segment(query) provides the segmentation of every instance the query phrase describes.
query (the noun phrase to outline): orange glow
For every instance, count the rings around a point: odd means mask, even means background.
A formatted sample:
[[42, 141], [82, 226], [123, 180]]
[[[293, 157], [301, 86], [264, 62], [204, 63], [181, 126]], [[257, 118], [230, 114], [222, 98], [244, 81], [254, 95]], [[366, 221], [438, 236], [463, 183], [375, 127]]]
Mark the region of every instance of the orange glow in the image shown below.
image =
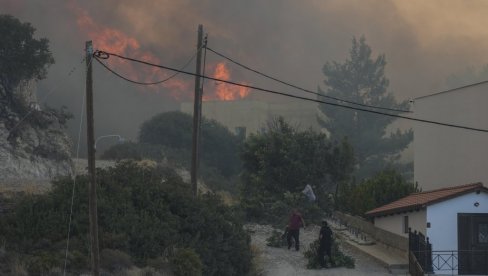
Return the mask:
[[[71, 0], [70, 7], [75, 12], [77, 24], [82, 33], [83, 33], [92, 40], [95, 49], [117, 54], [123, 55], [157, 64], [161, 64], [160, 59], [150, 52], [141, 50], [141, 45], [136, 38], [130, 36], [117, 29], [102, 25], [98, 23], [89, 15], [87, 11], [77, 6], [75, 2]], [[109, 58], [106, 62], [117, 71], [131, 79], [143, 82], [150, 82], [159, 81], [168, 78], [172, 73], [155, 67], [141, 66], [134, 67], [134, 64], [121, 59], [113, 58]], [[161, 85], [170, 90], [170, 95], [176, 99], [187, 99], [191, 97], [192, 88], [191, 83], [185, 82], [176, 78], [173, 78], [161, 84]], [[158, 90], [158, 85], [149, 86], [147, 87]]]
[[[207, 101], [210, 100], [215, 100], [230, 101], [235, 100], [242, 99], [248, 96], [250, 91], [250, 88], [236, 86], [220, 82], [215, 82], [216, 88], [214, 94], [210, 95], [204, 95], [203, 100]], [[213, 75], [214, 78], [225, 80], [230, 80], [230, 72], [225, 63], [221, 62], [216, 65]], [[240, 84], [245, 84], [244, 82]]]

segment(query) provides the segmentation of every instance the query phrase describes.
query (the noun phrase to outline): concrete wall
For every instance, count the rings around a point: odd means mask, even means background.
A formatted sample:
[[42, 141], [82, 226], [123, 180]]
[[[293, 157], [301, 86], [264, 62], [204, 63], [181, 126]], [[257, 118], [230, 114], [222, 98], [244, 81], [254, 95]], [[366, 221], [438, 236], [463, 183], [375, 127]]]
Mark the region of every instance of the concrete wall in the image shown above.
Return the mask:
[[[250, 101], [205, 101], [202, 105], [202, 115], [207, 118], [215, 120], [228, 127], [231, 131], [235, 133], [237, 127], [246, 127], [246, 134], [255, 133], [265, 126], [265, 122], [269, 120], [268, 108], [268, 104], [264, 102]], [[193, 102], [185, 102], [180, 104], [180, 111], [189, 114], [193, 114]]]
[[[471, 192], [471, 193], [457, 197], [452, 199], [428, 206], [427, 211], [427, 222], [430, 222], [430, 228], [427, 228], [427, 237], [429, 237], [433, 251], [446, 250], [458, 250], [458, 225], [457, 217], [458, 213], [488, 213], [488, 194], [484, 193], [476, 194], [476, 192]], [[479, 203], [478, 208], [473, 204], [477, 202]]]
[[341, 220], [358, 229], [372, 237], [372, 238], [388, 247], [391, 247], [395, 249], [399, 250], [399, 252], [406, 255], [408, 251], [408, 238], [395, 234], [375, 226], [370, 222], [359, 217], [353, 216], [339, 212], [334, 212], [334, 215]]
[[[486, 167], [488, 160], [488, 148], [486, 144], [488, 140], [488, 133], [479, 132], [423, 123], [414, 122], [414, 179], [424, 191], [445, 187], [478, 182], [488, 183], [488, 171]], [[488, 101], [488, 83], [484, 83], [415, 99], [413, 107], [415, 117], [430, 120], [479, 128], [488, 129], [488, 109], [486, 105]]]
[[413, 231], [415, 230], [424, 234], [426, 234], [426, 210], [418, 210], [420, 211], [406, 212], [408, 213], [397, 214], [380, 217], [376, 217], [374, 220], [374, 224], [375, 226], [385, 230], [399, 235], [408, 238], [408, 233], [404, 233], [404, 217], [407, 216], [408, 218], [408, 225]]
[[[238, 127], [246, 127], [246, 135], [258, 132], [266, 128], [268, 121], [274, 117], [281, 116], [293, 126], [297, 126], [303, 129], [311, 127], [317, 129], [319, 128], [317, 121], [317, 111], [315, 103], [301, 102], [286, 104], [273, 104], [260, 101], [244, 100], [239, 100], [235, 101], [205, 101], [202, 105], [202, 115], [207, 118], [215, 120], [227, 127], [231, 131], [236, 133]], [[193, 114], [193, 102], [185, 102], [180, 104], [180, 111], [189, 114]]]

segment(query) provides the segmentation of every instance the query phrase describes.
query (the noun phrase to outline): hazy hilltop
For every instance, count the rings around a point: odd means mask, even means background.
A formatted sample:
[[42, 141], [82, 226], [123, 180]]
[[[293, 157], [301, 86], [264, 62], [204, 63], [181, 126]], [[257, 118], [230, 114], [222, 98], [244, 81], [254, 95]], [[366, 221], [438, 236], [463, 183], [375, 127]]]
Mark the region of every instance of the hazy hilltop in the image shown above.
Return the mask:
[[2, 184], [14, 186], [27, 184], [35, 179], [35, 183], [49, 182], [54, 176], [70, 174], [72, 170], [71, 155], [70, 151], [71, 145], [70, 140], [64, 131], [67, 121], [72, 117], [65, 108], [55, 109], [46, 106], [41, 108], [37, 101], [36, 88], [36, 82], [47, 77], [47, 68], [55, 62], [49, 47], [49, 40], [45, 38], [34, 38], [35, 28], [29, 23], [24, 23], [11, 15], [0, 15], [0, 36], [4, 39], [0, 46], [0, 179]]

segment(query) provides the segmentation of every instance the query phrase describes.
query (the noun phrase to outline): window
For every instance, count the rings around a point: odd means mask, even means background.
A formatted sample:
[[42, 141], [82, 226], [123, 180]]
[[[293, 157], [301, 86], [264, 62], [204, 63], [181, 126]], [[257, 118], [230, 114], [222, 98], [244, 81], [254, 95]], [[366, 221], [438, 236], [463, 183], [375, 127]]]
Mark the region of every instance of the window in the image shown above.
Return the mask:
[[409, 233], [409, 225], [408, 216], [404, 216], [403, 219], [403, 229], [404, 233]]

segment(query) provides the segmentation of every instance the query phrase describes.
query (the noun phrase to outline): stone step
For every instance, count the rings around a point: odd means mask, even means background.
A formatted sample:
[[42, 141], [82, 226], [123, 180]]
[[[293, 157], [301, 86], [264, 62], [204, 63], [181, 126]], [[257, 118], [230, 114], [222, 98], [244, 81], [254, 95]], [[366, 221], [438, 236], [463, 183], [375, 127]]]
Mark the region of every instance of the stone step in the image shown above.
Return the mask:
[[409, 275], [408, 268], [409, 270], [408, 264], [390, 264], [388, 267], [389, 272], [394, 275]]

